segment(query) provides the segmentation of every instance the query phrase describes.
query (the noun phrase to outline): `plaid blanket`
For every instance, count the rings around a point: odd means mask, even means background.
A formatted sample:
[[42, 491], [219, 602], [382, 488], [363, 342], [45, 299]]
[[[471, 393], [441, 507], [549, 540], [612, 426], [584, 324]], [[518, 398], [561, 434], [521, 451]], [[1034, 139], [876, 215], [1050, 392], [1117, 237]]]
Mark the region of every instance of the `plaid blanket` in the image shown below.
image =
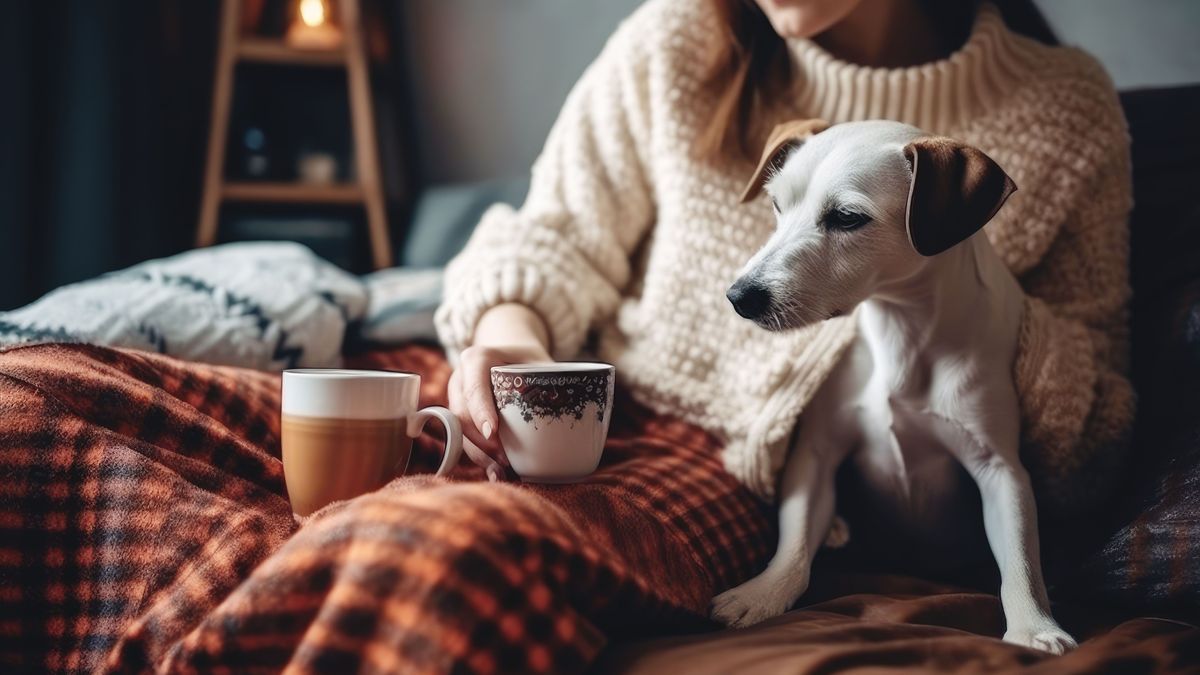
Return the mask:
[[[649, 414], [620, 396], [602, 467], [588, 483], [564, 486], [485, 483], [475, 467], [462, 466], [450, 481], [419, 474], [436, 463], [437, 438], [417, 442], [413, 471], [374, 494], [326, 508], [299, 528], [291, 518], [279, 456], [279, 376], [241, 369], [186, 363], [159, 355], [89, 346], [40, 345], [0, 352], [0, 669], [5, 672], [152, 671], [166, 672], [351, 671], [461, 672], [578, 671], [592, 661], [607, 638], [701, 627], [713, 592], [742, 581], [765, 562], [775, 536], [768, 512], [721, 468], [715, 439], [693, 427]], [[410, 370], [423, 374], [422, 405], [443, 404], [449, 369], [438, 351], [412, 347], [368, 356], [355, 366]]]

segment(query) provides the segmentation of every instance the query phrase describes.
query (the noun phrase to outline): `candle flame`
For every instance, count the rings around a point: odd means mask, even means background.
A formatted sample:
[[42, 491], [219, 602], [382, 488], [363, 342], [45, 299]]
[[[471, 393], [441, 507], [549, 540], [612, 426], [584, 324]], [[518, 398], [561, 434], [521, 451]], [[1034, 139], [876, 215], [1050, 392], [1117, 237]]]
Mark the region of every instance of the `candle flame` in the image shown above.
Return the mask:
[[326, 17], [326, 10], [323, 0], [300, 0], [299, 7], [299, 13], [301, 20], [306, 26], [313, 27], [317, 27], [325, 23]]

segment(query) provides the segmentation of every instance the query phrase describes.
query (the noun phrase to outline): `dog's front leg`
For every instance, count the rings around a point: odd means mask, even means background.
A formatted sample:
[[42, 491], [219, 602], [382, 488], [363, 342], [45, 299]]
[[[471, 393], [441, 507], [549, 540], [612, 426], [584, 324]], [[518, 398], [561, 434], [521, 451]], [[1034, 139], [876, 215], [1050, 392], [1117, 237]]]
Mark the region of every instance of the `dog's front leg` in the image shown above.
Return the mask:
[[714, 619], [735, 627], [748, 626], [783, 613], [801, 596], [808, 587], [810, 570], [813, 558], [828, 533], [834, 515], [834, 472], [836, 463], [808, 443], [798, 442], [791, 452], [787, 461], [781, 486], [780, 533], [777, 551], [765, 570], [754, 578], [713, 598], [711, 615]]
[[1001, 573], [1001, 599], [1007, 624], [1004, 640], [1057, 654], [1061, 654], [1076, 647], [1076, 641], [1060, 627], [1052, 616], [1041, 569], [1035, 502], [1028, 474], [1018, 461], [990, 451], [974, 454], [974, 461], [967, 462], [967, 468], [977, 483], [981, 494], [987, 538]]

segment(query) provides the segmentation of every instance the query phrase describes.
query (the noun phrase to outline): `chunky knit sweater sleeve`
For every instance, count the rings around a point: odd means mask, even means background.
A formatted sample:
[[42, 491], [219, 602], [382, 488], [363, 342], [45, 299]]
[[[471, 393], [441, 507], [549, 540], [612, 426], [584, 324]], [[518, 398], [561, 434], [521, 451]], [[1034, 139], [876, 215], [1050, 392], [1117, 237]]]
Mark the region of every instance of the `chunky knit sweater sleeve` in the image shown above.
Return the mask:
[[[1128, 367], [1128, 218], [1132, 204], [1128, 137], [1118, 104], [1103, 72], [1093, 72], [1090, 77], [1077, 77], [1057, 90], [1064, 123], [1087, 119], [1086, 130], [1055, 159], [1045, 159], [1038, 172], [1057, 194], [1062, 221], [1041, 259], [1019, 278], [1027, 294], [1015, 373], [1023, 420], [1024, 460], [1039, 488], [1039, 499], [1061, 514], [1086, 509], [1111, 486], [1096, 483], [1116, 476], [1115, 466], [1122, 460], [1134, 412], [1134, 393], [1126, 374]], [[1069, 100], [1075, 99], [1084, 118], [1073, 119]]]
[[630, 278], [630, 256], [654, 216], [653, 186], [640, 154], [649, 146], [649, 80], [643, 71], [652, 65], [643, 51], [650, 42], [644, 34], [648, 22], [634, 15], [617, 30], [594, 63], [588, 68], [569, 95], [532, 172], [530, 192], [519, 211], [500, 204], [487, 211], [465, 249], [447, 268], [445, 298], [436, 317], [438, 332], [452, 359], [471, 342], [477, 321], [486, 310], [501, 303], [517, 302], [537, 311], [549, 330], [553, 355], [561, 360], [577, 354], [590, 326], [614, 313], [622, 290]]

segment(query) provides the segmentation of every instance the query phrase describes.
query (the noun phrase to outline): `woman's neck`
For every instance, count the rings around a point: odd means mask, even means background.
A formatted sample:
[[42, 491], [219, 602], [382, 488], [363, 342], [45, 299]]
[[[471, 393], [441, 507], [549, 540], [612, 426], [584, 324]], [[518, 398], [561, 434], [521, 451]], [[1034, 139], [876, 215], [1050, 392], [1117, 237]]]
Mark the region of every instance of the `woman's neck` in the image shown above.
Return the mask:
[[[920, 127], [931, 133], [952, 133], [957, 125], [1001, 104], [1027, 78], [1035, 75], [1045, 58], [1045, 49], [1008, 31], [997, 8], [984, 2], [976, 13], [966, 40], [944, 33], [942, 41], [928, 37], [933, 29], [892, 14], [888, 20], [906, 26], [905, 30], [895, 29], [909, 45], [898, 46], [865, 37], [852, 38], [849, 22], [821, 37], [850, 43], [836, 53], [813, 39], [795, 39], [788, 42], [795, 74], [795, 114], [821, 118], [833, 123], [870, 119], [890, 119]], [[880, 0], [862, 0], [865, 7], [874, 9]], [[937, 44], [947, 53], [938, 54]]]
[[816, 37], [814, 41], [836, 58], [852, 63], [870, 67], [897, 68], [922, 64], [945, 57], [950, 52], [945, 47], [945, 37], [938, 34], [937, 27], [921, 9], [916, 0], [861, 0], [857, 7], [844, 19]]

